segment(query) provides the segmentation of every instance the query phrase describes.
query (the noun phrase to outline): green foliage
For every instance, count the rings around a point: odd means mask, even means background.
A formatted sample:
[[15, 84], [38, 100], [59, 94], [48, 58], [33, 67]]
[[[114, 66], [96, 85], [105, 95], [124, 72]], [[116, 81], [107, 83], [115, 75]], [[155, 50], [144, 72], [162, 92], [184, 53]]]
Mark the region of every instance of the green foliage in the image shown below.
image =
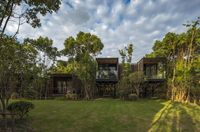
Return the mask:
[[119, 52], [120, 56], [121, 54], [122, 62], [122, 73], [121, 78], [118, 84], [119, 94], [120, 97], [126, 99], [128, 99], [128, 95], [131, 93], [132, 93], [130, 82], [130, 80], [129, 76], [131, 72], [131, 64], [132, 58], [133, 48], [133, 44], [129, 44], [126, 48], [125, 46], [124, 49], [120, 49]]
[[0, 48], [0, 85], [1, 89], [0, 92], [0, 99], [4, 112], [12, 93], [14, 92], [18, 93], [20, 98], [22, 97], [29, 98], [37, 98], [43, 96], [47, 92], [46, 85], [47, 87], [46, 81], [47, 83], [48, 74], [51, 69], [51, 65], [53, 65], [55, 61], [58, 52], [56, 48], [52, 47], [53, 42], [50, 39], [41, 37], [37, 40], [30, 39], [26, 39], [23, 43], [18, 42], [15, 38], [8, 36], [4, 35], [2, 39], [3, 43], [1, 43]]
[[3, 108], [4, 112], [13, 91], [14, 92], [18, 92], [20, 97], [22, 97], [24, 92], [23, 89], [28, 87], [32, 81], [34, 74], [33, 74], [35, 67], [37, 52], [31, 45], [20, 43], [14, 38], [9, 36], [4, 35], [2, 39], [3, 41], [0, 46], [0, 88], [1, 86], [0, 94], [0, 98]]
[[18, 99], [19, 98], [19, 94], [15, 92], [14, 91], [11, 95], [11, 99]]
[[200, 54], [200, 30], [199, 26], [200, 18], [197, 19], [197, 20], [187, 24], [183, 24], [189, 29], [185, 32], [180, 34], [171, 33], [167, 33], [164, 38], [160, 41], [157, 40], [154, 45], [152, 54], [146, 55], [149, 57], [166, 57], [167, 59], [167, 76], [169, 84], [168, 83], [169, 89], [169, 94], [171, 94], [172, 101], [173, 100], [181, 101], [185, 101], [200, 100], [196, 97], [199, 95], [197, 91], [199, 91], [200, 86], [199, 81], [199, 74], [200, 68], [199, 66], [200, 62], [199, 58]]
[[[61, 2], [61, 0], [20, 0], [5, 0], [1, 2], [0, 3], [0, 26], [2, 30], [0, 32], [1, 36], [1, 38], [4, 33], [9, 21], [13, 19], [17, 21], [18, 20], [17, 25], [18, 23], [18, 26], [22, 25], [25, 22], [29, 24], [33, 27], [40, 27], [41, 25], [39, 16], [41, 15], [44, 16], [49, 13], [50, 14], [57, 11], [59, 9]], [[14, 37], [19, 31], [19, 26], [15, 34]]]
[[16, 114], [21, 118], [19, 119], [23, 119], [26, 115], [27, 116], [29, 111], [34, 108], [34, 104], [30, 102], [24, 101], [16, 101], [18, 102], [14, 102], [8, 105], [7, 110], [11, 112], [12, 113]]
[[62, 52], [63, 54], [68, 56], [69, 58], [67, 66], [67, 68], [61, 68], [59, 69], [63, 69], [66, 71], [74, 74], [77, 75], [84, 85], [83, 94], [84, 92], [85, 98], [90, 99], [93, 95], [94, 91], [95, 83], [96, 63], [94, 56], [95, 56], [100, 53], [100, 52], [103, 48], [103, 45], [100, 39], [95, 35], [93, 35], [89, 33], [79, 32], [76, 37], [77, 38], [70, 37], [65, 40], [64, 45], [65, 47], [63, 51]]
[[120, 56], [121, 54], [122, 62], [122, 77], [127, 76], [128, 76], [131, 71], [131, 65], [133, 50], [133, 44], [129, 44], [126, 48], [125, 46], [124, 49], [120, 49], [119, 52]]
[[139, 98], [141, 89], [144, 81], [144, 77], [143, 72], [132, 72], [134, 73], [130, 73], [130, 74], [127, 78], [126, 76], [121, 79], [120, 80], [118, 85], [119, 95], [120, 97], [124, 99], [128, 99], [130, 94], [136, 94], [137, 96], [137, 98]]
[[35, 57], [36, 61], [37, 61], [37, 65], [36, 66], [38, 71], [38, 75], [33, 83], [37, 83], [32, 85], [36, 86], [35, 87], [35, 90], [29, 89], [30, 90], [25, 92], [30, 93], [30, 95], [31, 99], [34, 95], [37, 95], [36, 91], [38, 91], [38, 94], [40, 98], [41, 98], [44, 94], [46, 98], [47, 96], [47, 81], [49, 78], [49, 74], [52, 71], [56, 61], [57, 57], [61, 55], [60, 54], [56, 47], [53, 47], [53, 40], [50, 39], [46, 37], [40, 37], [36, 39], [28, 39], [30, 38], [25, 39], [24, 43], [28, 45], [32, 45], [34, 49], [35, 49], [37, 53], [37, 57]]
[[138, 72], [131, 73], [129, 76], [129, 81], [132, 88], [133, 86], [132, 92], [134, 92], [137, 96], [138, 98], [140, 95], [140, 91], [141, 93], [142, 86], [144, 82], [144, 76], [143, 72], [137, 71]]
[[138, 99], [138, 95], [136, 94], [129, 94], [128, 97], [129, 100], [132, 101], [136, 101]]
[[75, 93], [69, 93], [65, 94], [66, 99], [69, 100], [77, 100], [78, 99], [78, 95]]
[[118, 93], [121, 99], [128, 99], [128, 96], [131, 92], [130, 84], [129, 79], [128, 77], [123, 77], [123, 79], [122, 77], [118, 83]]
[[[31, 85], [24, 89], [24, 91], [23, 95], [24, 93], [23, 97], [27, 99], [37, 99], [39, 95], [39, 92], [36, 86], [31, 86], [33, 85], [33, 81]], [[38, 83], [40, 82], [38, 81], [37, 81]]]
[[60, 60], [58, 60], [56, 64], [52, 69], [53, 72], [60, 73], [72, 73], [73, 69], [73, 65], [72, 65], [66, 61]]
[[96, 55], [99, 54], [102, 49], [103, 49], [103, 45], [100, 39], [95, 35], [93, 35], [89, 33], [79, 32], [76, 37], [77, 38], [70, 37], [66, 39], [64, 43], [65, 49], [63, 50], [63, 54], [71, 57], [75, 57], [77, 59], [75, 60], [80, 60], [82, 55], [83, 54], [88, 53], [92, 55]]

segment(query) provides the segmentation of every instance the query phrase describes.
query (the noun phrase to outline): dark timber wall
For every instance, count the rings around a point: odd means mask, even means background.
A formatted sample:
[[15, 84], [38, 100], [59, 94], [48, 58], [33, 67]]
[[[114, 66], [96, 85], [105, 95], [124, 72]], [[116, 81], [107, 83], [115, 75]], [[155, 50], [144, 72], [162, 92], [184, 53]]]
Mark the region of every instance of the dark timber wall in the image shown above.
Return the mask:
[[[142, 58], [138, 63], [132, 64], [131, 65], [131, 72], [133, 72], [140, 71], [144, 73], [145, 77], [145, 82], [142, 87], [142, 90], [140, 94], [141, 97], [161, 97], [165, 96], [166, 90], [166, 59], [164, 58]], [[97, 64], [98, 64], [98, 68], [96, 74], [96, 84], [95, 95], [98, 97], [115, 97], [116, 95], [116, 91], [118, 82], [120, 79], [122, 71], [122, 66], [119, 62], [118, 58], [96, 58]], [[82, 86], [81, 81], [74, 75], [70, 74], [54, 73], [55, 74], [51, 74], [51, 78], [49, 82], [49, 95], [52, 96], [62, 95], [68, 92], [76, 93], [80, 95], [81, 97], [81, 92]]]

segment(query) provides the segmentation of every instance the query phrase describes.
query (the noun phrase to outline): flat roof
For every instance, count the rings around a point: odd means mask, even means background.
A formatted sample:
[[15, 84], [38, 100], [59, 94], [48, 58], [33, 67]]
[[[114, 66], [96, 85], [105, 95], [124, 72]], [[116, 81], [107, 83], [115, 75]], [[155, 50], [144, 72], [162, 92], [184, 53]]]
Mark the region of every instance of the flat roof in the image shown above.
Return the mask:
[[142, 62], [145, 63], [153, 63], [162, 62], [166, 62], [166, 58], [164, 57], [156, 57], [152, 58], [142, 57], [144, 58], [140, 59], [141, 60], [137, 62], [140, 63]]
[[96, 58], [96, 61], [100, 64], [117, 64], [118, 62], [118, 58]]

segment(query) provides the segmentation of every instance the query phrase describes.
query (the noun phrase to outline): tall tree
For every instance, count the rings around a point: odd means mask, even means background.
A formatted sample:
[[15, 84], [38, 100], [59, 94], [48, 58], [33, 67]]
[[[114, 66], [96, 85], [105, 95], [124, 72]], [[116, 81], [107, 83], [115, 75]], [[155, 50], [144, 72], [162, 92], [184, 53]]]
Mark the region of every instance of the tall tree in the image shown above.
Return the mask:
[[9, 21], [16, 22], [17, 22], [18, 26], [16, 33], [15, 32], [14, 36], [19, 32], [19, 28], [23, 23], [27, 23], [31, 25], [33, 28], [41, 26], [39, 15], [45, 16], [47, 13], [53, 14], [52, 13], [57, 11], [58, 10], [61, 3], [61, 0], [4, 0], [0, 2], [0, 37], [2, 38], [8, 25]]
[[119, 54], [121, 55], [122, 61], [122, 76], [128, 76], [130, 73], [131, 69], [131, 65], [133, 50], [133, 44], [129, 44], [127, 45], [129, 46], [125, 47], [124, 48], [119, 50]]
[[2, 108], [4, 113], [5, 113], [7, 105], [12, 93], [17, 91], [21, 93], [20, 95], [23, 96], [23, 90], [28, 87], [28, 83], [24, 83], [26, 82], [30, 82], [30, 81], [32, 77], [30, 73], [32, 72], [33, 68], [35, 65], [36, 60], [35, 60], [37, 52], [33, 47], [20, 43], [14, 38], [13, 38], [9, 36], [5, 36], [3, 37], [4, 41], [5, 42], [0, 45], [0, 99]]
[[[182, 33], [180, 34], [170, 33], [166, 34], [162, 41], [156, 41], [154, 46], [153, 48], [153, 52], [149, 55], [148, 56], [150, 57], [155, 56], [159, 56], [166, 57], [168, 62], [168, 71], [167, 69], [168, 76], [169, 90], [171, 94], [171, 99], [174, 100], [184, 102], [189, 102], [194, 99], [195, 103], [198, 98], [195, 98], [200, 95], [199, 88], [198, 78], [200, 69], [199, 68], [198, 63], [199, 65], [200, 47], [200, 30], [199, 26], [200, 22], [200, 18], [196, 19], [198, 20], [192, 22], [192, 23], [187, 24], [183, 24], [188, 28], [187, 32]], [[193, 99], [191, 97], [192, 95]], [[195, 92], [192, 91], [197, 91]]]
[[130, 94], [132, 90], [132, 86], [130, 84], [130, 79], [131, 69], [131, 65], [133, 50], [133, 44], [129, 44], [127, 45], [129, 46], [125, 47], [124, 48], [119, 50], [119, 54], [121, 55], [122, 61], [122, 71], [121, 78], [118, 85], [119, 87], [118, 86], [120, 96], [124, 98], [127, 98], [129, 94]]
[[71, 72], [77, 75], [79, 78], [83, 83], [83, 91], [85, 98], [89, 99], [93, 97], [95, 80], [96, 64], [95, 60], [95, 56], [99, 54], [103, 48], [103, 44], [100, 39], [95, 35], [93, 35], [89, 33], [79, 32], [76, 37], [77, 38], [70, 37], [65, 40], [64, 44], [65, 48], [63, 51], [64, 55], [67, 55], [70, 59], [68, 66], [72, 71]]
[[39, 94], [40, 92], [40, 98], [44, 95], [46, 99], [48, 92], [47, 81], [49, 77], [49, 74], [52, 68], [53, 68], [57, 58], [60, 55], [59, 52], [56, 47], [53, 47], [53, 40], [50, 39], [46, 37], [42, 37], [40, 36], [39, 38], [34, 40], [35, 39], [26, 39], [25, 42], [28, 43], [32, 44], [35, 48], [36, 49], [38, 54], [37, 55], [37, 64], [40, 69], [41, 69], [40, 76], [43, 81], [43, 82], [40, 87]]

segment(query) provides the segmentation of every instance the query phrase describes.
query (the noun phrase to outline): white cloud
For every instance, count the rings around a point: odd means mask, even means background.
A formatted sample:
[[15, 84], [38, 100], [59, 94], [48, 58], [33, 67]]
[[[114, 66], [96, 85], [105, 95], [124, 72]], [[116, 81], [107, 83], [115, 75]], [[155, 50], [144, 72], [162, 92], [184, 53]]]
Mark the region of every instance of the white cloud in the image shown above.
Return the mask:
[[[168, 32], [181, 32], [185, 30], [182, 24], [189, 20], [194, 20], [199, 15], [200, 9], [198, 6], [200, 2], [199, 0], [188, 1], [176, 0], [131, 0], [129, 4], [124, 4], [122, 0], [68, 0], [71, 6], [67, 5], [64, 0], [58, 13], [53, 13], [53, 15], [48, 15], [45, 17], [41, 17], [42, 27], [37, 29], [32, 29], [29, 25], [25, 24], [21, 27], [20, 31], [19, 38], [23, 38], [27, 37], [36, 38], [41, 35], [42, 36], [47, 36], [54, 40], [54, 45], [60, 49], [64, 48], [63, 47], [63, 43], [66, 38], [70, 36], [75, 36], [79, 31], [90, 32], [99, 36], [104, 44], [104, 49], [101, 56], [112, 56], [119, 57], [118, 49], [129, 43], [133, 43], [135, 47], [133, 57], [133, 61], [136, 62], [137, 61], [146, 54], [151, 52], [151, 49], [155, 40], [160, 39]], [[8, 32], [12, 33], [17, 26], [12, 24], [7, 28]]]

